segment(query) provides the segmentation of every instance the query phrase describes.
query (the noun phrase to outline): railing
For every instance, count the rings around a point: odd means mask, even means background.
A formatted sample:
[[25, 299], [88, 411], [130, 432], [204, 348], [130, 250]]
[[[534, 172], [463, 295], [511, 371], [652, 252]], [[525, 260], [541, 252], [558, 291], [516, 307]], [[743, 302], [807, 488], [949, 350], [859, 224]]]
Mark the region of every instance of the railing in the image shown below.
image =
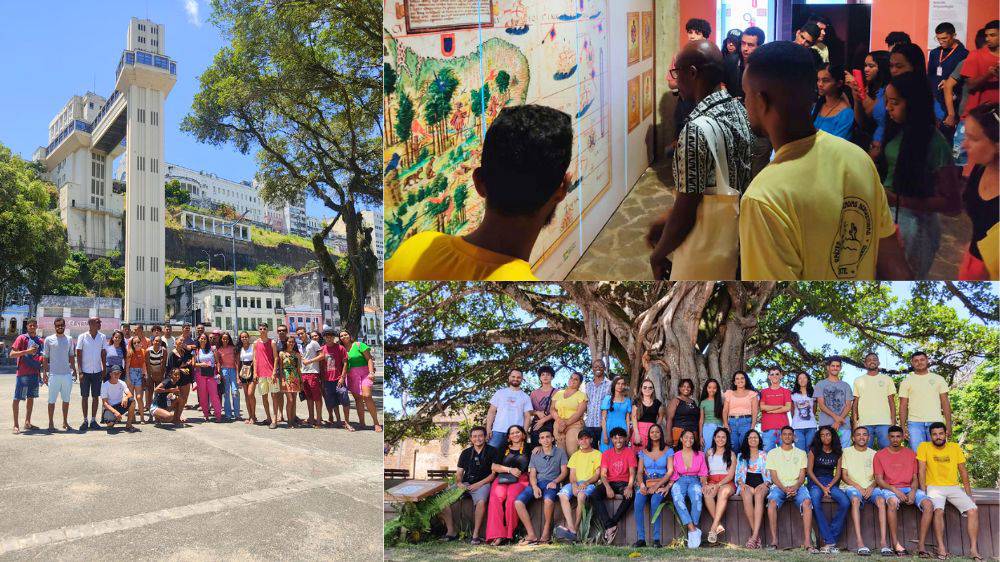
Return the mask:
[[107, 100], [98, 114], [93, 121], [91, 125], [93, 129], [96, 129], [99, 124], [102, 120], [109, 112], [111, 107], [117, 99], [121, 96], [121, 91], [115, 90]]
[[133, 66], [138, 63], [166, 70], [172, 75], [176, 75], [176, 63], [167, 57], [160, 55], [156, 55], [140, 50], [134, 51], [124, 51], [116, 71], [116, 79], [119, 75], [125, 65]]
[[67, 138], [68, 138], [73, 131], [77, 130], [89, 133], [92, 131], [92, 126], [83, 120], [74, 120], [66, 126], [46, 148], [46, 157], [60, 144]]

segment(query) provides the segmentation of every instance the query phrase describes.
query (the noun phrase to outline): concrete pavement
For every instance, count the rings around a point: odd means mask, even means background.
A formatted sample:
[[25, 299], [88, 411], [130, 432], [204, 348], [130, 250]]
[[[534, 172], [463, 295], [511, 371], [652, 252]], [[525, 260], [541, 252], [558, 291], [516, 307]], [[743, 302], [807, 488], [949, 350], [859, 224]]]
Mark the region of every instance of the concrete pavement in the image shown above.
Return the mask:
[[[382, 434], [368, 430], [351, 433], [342, 429], [274, 429], [237, 423], [203, 423], [200, 412], [187, 409], [188, 427], [138, 425], [139, 433], [36, 431], [12, 435], [11, 404], [15, 377], [0, 374], [0, 516], [0, 559], [21, 560], [140, 558], [169, 558], [177, 560], [282, 560], [382, 559]], [[41, 428], [47, 427], [47, 387], [42, 387], [31, 421]], [[75, 428], [81, 423], [78, 385], [74, 387], [69, 422]], [[61, 415], [57, 404], [56, 425], [60, 424]]]

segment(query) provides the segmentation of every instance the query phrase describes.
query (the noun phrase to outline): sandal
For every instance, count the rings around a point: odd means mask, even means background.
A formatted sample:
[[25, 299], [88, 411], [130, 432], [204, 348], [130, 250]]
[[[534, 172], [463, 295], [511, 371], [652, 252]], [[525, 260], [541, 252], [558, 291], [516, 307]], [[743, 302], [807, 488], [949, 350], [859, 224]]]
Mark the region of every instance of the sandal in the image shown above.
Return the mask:
[[477, 537], [472, 537], [470, 541], [471, 546], [472, 545], [481, 545], [483, 544], [483, 540], [481, 538]]
[[906, 557], [910, 556], [910, 554], [907, 549], [903, 548], [900, 550], [894, 550], [895, 555], [898, 557]]
[[31, 424], [26, 424], [25, 426], [25, 430], [36, 430], [40, 429], [38, 427]]
[[894, 550], [887, 547], [884, 547], [880, 549], [880, 555], [885, 557], [886, 556], [895, 556], [896, 554]]
[[533, 546], [538, 544], [538, 540], [530, 540], [526, 538], [519, 540], [519, 542], [515, 545], [518, 546]]
[[856, 552], [858, 556], [870, 556], [871, 554], [871, 550], [866, 547], [862, 547], [856, 550]]

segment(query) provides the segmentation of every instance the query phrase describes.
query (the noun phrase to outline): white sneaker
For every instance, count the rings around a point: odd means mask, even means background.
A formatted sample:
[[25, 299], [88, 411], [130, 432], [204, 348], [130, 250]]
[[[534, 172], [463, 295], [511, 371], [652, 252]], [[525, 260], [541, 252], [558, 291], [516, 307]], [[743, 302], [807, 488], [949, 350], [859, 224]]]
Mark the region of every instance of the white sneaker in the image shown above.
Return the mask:
[[701, 543], [702, 536], [702, 532], [699, 528], [694, 531], [688, 531], [688, 548], [694, 549], [699, 547]]

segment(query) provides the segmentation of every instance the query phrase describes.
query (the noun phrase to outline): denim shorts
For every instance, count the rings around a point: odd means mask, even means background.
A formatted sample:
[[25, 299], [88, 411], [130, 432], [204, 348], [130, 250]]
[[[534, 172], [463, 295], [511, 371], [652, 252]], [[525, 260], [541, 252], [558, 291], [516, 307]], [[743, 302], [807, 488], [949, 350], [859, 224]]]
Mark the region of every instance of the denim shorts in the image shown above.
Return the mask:
[[[122, 414], [123, 422], [127, 417], [128, 409], [134, 400], [131, 398], [126, 398], [124, 402], [114, 405], [116, 410], [120, 411]], [[113, 413], [105, 407], [102, 414], [102, 421], [107, 422], [116, 421]]]
[[[875, 496], [877, 495], [886, 501], [887, 505], [891, 505], [889, 503], [890, 499], [895, 499], [898, 501], [897, 497], [891, 490], [883, 488], [876, 488], [871, 496]], [[914, 498], [914, 504], [923, 512], [922, 502], [928, 498], [927, 494], [917, 488]], [[899, 487], [898, 489], [905, 494], [909, 494], [911, 487]], [[904, 502], [898, 502], [900, 505]]]
[[[567, 483], [561, 489], [557, 494], [572, 498], [574, 496], [571, 484]], [[588, 484], [584, 490], [584, 495], [588, 498], [592, 496], [596, 489], [596, 486], [593, 484]], [[579, 485], [583, 482], [578, 482]]]
[[860, 490], [852, 486], [845, 486], [840, 489], [852, 500], [857, 499], [861, 501], [861, 506], [864, 506], [866, 503], [874, 505], [877, 498], [882, 497], [878, 488], [875, 488], [872, 493], [868, 498], [864, 498]]
[[[780, 488], [776, 486], [773, 486], [768, 493], [767, 500], [775, 502], [776, 507], [780, 509], [787, 499], [787, 494]], [[808, 500], [810, 500], [810, 495], [804, 484], [797, 489], [794, 500], [801, 513], [803, 503]]]
[[38, 398], [39, 394], [39, 374], [23, 375], [16, 376], [14, 395], [13, 401], [22, 401], [31, 398]]
[[339, 406], [350, 406], [350, 397], [346, 386], [340, 386], [337, 381], [323, 381], [322, 385], [324, 398], [327, 408], [333, 408]]
[[[559, 490], [558, 485], [555, 489], [547, 487], [550, 481], [542, 480], [538, 480], [538, 485], [542, 492], [542, 497], [541, 499], [554, 502], [556, 501]], [[529, 485], [518, 494], [516, 501], [520, 502], [526, 505], [530, 504], [531, 501], [536, 499], [534, 495], [534, 489]]]
[[129, 384], [134, 387], [141, 387], [143, 382], [143, 372], [142, 368], [129, 368], [128, 373]]

